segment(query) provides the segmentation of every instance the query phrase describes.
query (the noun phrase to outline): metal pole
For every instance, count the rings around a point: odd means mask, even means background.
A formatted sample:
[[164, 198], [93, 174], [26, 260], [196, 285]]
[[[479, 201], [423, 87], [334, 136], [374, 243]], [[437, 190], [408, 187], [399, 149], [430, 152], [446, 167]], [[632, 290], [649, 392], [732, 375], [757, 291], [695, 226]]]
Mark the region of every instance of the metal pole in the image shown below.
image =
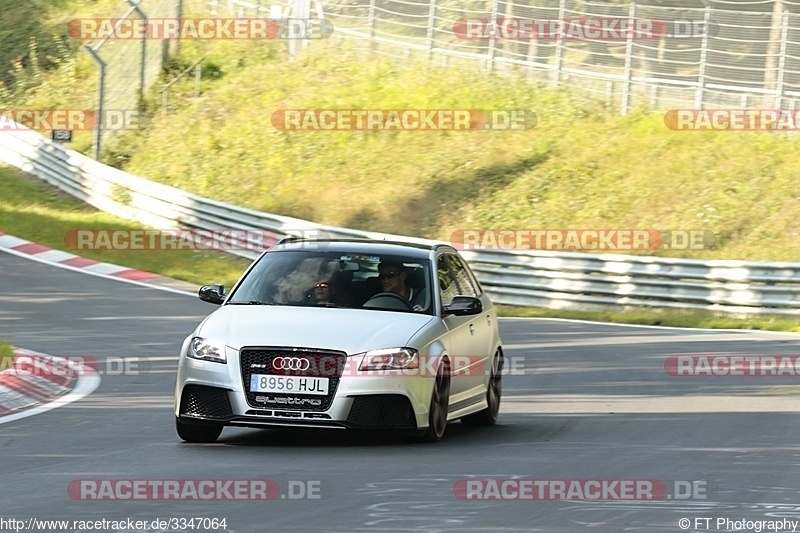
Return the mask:
[[775, 107], [781, 110], [782, 104], [785, 75], [785, 70], [787, 47], [789, 20], [789, 12], [784, 10], [782, 21], [781, 43], [778, 70], [778, 74], [776, 86], [776, 90]]
[[[554, 86], [558, 87], [560, 81], [560, 77], [563, 61], [563, 49], [565, 40], [563, 36], [556, 36], [556, 48], [554, 64]], [[564, 20], [566, 5], [566, 0], [560, 0], [559, 7], [558, 18], [559, 22]]]
[[[184, 10], [183, 0], [178, 0], [178, 7], [177, 14], [178, 24], [182, 26], [182, 22]], [[175, 55], [178, 55], [180, 51], [180, 43], [181, 41], [180, 36], [175, 40], [175, 46], [174, 51]]]
[[[488, 47], [488, 59], [486, 64], [487, 68], [490, 72], [493, 70], [497, 36], [498, 31], [494, 31], [494, 38], [490, 37]], [[500, 30], [497, 27], [497, 16], [499, 0], [492, 0], [491, 14], [489, 23], [490, 27], [494, 27], [495, 30]]]
[[[143, 103], [146, 87], [146, 82], [145, 78], [146, 74], [146, 54], [147, 32], [146, 30], [142, 38], [141, 55], [140, 84], [140, 101], [136, 103], [139, 108]], [[141, 0], [135, 4], [132, 0], [125, 0], [139, 15], [144, 21], [145, 28], [147, 28], [148, 22], [148, 16], [138, 7]]]
[[[629, 32], [627, 37], [625, 63], [624, 81], [621, 113], [623, 116], [627, 114], [630, 106], [631, 92], [632, 65], [633, 47], [633, 32]], [[636, 3], [631, 3], [629, 11], [629, 18], [631, 21], [635, 20], [636, 12]]]
[[370, 0], [369, 7], [369, 15], [368, 13], [369, 25], [370, 51], [374, 51], [375, 38], [376, 32], [376, 0]]
[[705, 88], [705, 76], [707, 64], [707, 59], [710, 16], [710, 8], [708, 5], [705, 9], [704, 20], [704, 31], [701, 42], [701, 49], [699, 66], [698, 85], [696, 91], [694, 105], [695, 109], [701, 109], [703, 105]]
[[94, 144], [94, 159], [100, 161], [102, 139], [102, 129], [104, 118], [104, 96], [106, 69], [106, 64], [93, 48], [88, 45], [83, 46], [98, 64], [100, 68], [100, 76], [98, 92], [97, 117]]
[[430, 0], [430, 4], [428, 20], [427, 37], [427, 44], [428, 48], [427, 53], [428, 61], [432, 60], [432, 53], [434, 46], [435, 16], [436, 18], [436, 0]]

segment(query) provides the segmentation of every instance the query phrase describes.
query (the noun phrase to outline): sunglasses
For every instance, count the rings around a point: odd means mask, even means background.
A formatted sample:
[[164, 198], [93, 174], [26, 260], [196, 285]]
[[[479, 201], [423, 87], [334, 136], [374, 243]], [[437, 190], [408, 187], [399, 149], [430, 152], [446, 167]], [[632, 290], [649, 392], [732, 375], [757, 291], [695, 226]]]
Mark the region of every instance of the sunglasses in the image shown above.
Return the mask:
[[397, 276], [400, 273], [397, 271], [390, 271], [392, 272], [382, 273], [378, 275], [379, 279], [383, 280], [387, 279], [391, 279]]
[[330, 288], [330, 284], [326, 283], [319, 283], [315, 285], [315, 288], [319, 289], [324, 288]]

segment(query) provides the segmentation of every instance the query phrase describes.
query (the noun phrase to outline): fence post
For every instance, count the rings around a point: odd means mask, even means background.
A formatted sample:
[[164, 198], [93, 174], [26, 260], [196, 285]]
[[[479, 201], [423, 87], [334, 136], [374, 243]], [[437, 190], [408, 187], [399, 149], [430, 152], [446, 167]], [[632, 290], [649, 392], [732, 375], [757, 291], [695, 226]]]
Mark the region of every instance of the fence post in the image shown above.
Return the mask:
[[428, 18], [427, 39], [427, 45], [428, 49], [427, 54], [428, 61], [432, 60], [432, 53], [434, 46], [434, 37], [436, 17], [436, 4], [437, 0], [430, 0], [430, 5]]
[[[632, 73], [633, 49], [633, 32], [629, 31], [626, 42], [624, 79], [622, 99], [622, 106], [621, 113], [623, 116], [627, 114], [630, 108]], [[631, 21], [635, 20], [636, 14], [636, 5], [634, 1], [630, 6], [629, 11], [629, 18]]]
[[[183, 18], [184, 9], [184, 0], [178, 0], [177, 11], [177, 18], [180, 25]], [[174, 43], [174, 55], [178, 55], [180, 51], [180, 42], [181, 40], [179, 36]]]
[[[489, 36], [488, 53], [487, 51], [488, 57], [486, 67], [490, 72], [493, 71], [494, 65], [495, 52], [496, 50], [497, 32], [498, 31], [493, 32], [494, 36]], [[491, 14], [489, 24], [491, 28], [494, 24], [495, 30], [497, 30], [497, 16], [499, 0], [492, 0]]]
[[376, 24], [376, 0], [370, 0], [369, 7], [368, 18], [369, 30], [370, 48], [370, 52], [374, 52], [375, 46]]
[[[564, 35], [560, 36], [556, 36], [556, 48], [554, 62], [554, 68], [553, 83], [555, 87], [558, 87], [560, 83], [560, 77], [563, 61]], [[559, 7], [558, 18], [559, 22], [564, 20], [566, 5], [566, 0], [560, 0]]]
[[[146, 62], [147, 58], [146, 54], [147, 42], [147, 34], [146, 31], [142, 37], [141, 53], [140, 84], [140, 98], [137, 107], [143, 105], [146, 89]], [[141, 18], [143, 20], [144, 27], [147, 27], [148, 16], [139, 8], [139, 5], [132, 0], [125, 0]]]
[[694, 105], [695, 109], [701, 109], [703, 105], [705, 89], [705, 76], [707, 61], [707, 59], [710, 17], [710, 6], [706, 6], [704, 13], [704, 30], [701, 42], [701, 47], [698, 80], [698, 84], [696, 89]]
[[776, 86], [775, 109], [781, 109], [782, 105], [784, 85], [788, 35], [789, 21], [789, 13], [786, 9], [783, 13], [782, 22], [781, 41], [777, 81]]
[[106, 64], [96, 51], [88, 45], [83, 46], [96, 62], [99, 66], [100, 70], [98, 93], [97, 113], [97, 117], [94, 142], [94, 159], [100, 161], [104, 115], [104, 108], [106, 69]]

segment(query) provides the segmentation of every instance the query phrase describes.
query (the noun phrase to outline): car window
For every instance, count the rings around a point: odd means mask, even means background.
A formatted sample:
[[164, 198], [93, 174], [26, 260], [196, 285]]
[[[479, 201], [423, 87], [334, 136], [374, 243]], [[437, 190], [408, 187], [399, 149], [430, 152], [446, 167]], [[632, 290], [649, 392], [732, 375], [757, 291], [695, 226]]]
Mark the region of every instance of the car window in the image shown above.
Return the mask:
[[[269, 252], [263, 256], [245, 277], [228, 300], [232, 304], [259, 304], [293, 306], [362, 308], [405, 311], [414, 310], [431, 314], [430, 297], [430, 266], [428, 260], [393, 255], [338, 252], [319, 250], [285, 250]], [[406, 294], [412, 305], [408, 309], [402, 305], [385, 309], [373, 301], [371, 305], [364, 305], [374, 296], [384, 292], [379, 275], [379, 266], [382, 262], [394, 264], [405, 273], [404, 280], [413, 289]]]
[[449, 266], [449, 262], [447, 256], [443, 255], [439, 257], [437, 264], [437, 273], [438, 277], [441, 302], [443, 306], [449, 305], [452, 301], [454, 297], [460, 294], [459, 291], [458, 285], [455, 281], [453, 274]]
[[476, 297], [479, 293], [473, 282], [473, 280], [461, 259], [457, 256], [450, 254], [447, 257], [450, 263], [454, 278], [459, 288], [459, 295]]

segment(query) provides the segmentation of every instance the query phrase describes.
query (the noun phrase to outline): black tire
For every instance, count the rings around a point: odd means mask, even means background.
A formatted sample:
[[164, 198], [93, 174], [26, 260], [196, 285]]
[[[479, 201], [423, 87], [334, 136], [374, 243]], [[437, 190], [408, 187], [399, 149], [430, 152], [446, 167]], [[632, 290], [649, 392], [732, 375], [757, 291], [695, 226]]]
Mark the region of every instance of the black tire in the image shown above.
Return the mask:
[[450, 368], [449, 363], [446, 359], [440, 365], [435, 379], [428, 420], [429, 426], [422, 438], [425, 442], [437, 442], [442, 440], [446, 431], [449, 408], [450, 374]]
[[182, 440], [193, 443], [211, 443], [216, 441], [222, 432], [223, 427], [221, 424], [207, 423], [199, 423], [193, 424], [182, 422], [177, 416], [175, 420], [177, 433]]
[[504, 361], [502, 353], [498, 350], [494, 355], [487, 391], [487, 408], [471, 415], [461, 418], [463, 424], [471, 426], [490, 426], [495, 424], [498, 418], [502, 391], [502, 373]]

